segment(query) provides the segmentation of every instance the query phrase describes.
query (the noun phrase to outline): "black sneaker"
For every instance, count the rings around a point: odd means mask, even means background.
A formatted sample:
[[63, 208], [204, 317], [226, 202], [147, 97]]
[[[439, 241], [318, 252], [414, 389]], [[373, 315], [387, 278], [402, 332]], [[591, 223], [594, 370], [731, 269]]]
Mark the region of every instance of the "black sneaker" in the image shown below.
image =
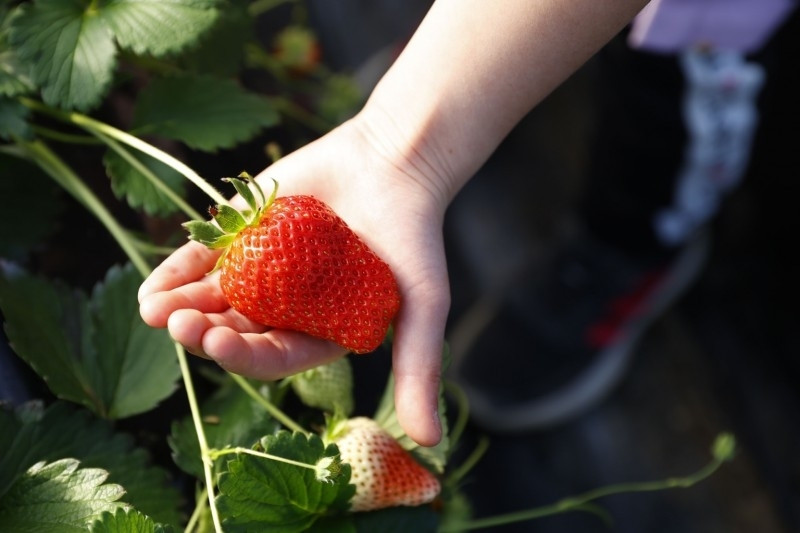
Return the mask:
[[495, 310], [495, 314], [476, 335], [471, 345], [461, 353], [454, 354], [449, 376], [468, 394], [472, 419], [480, 426], [493, 431], [520, 431], [548, 427], [571, 418], [600, 401], [619, 381], [624, 373], [635, 345], [649, 325], [694, 281], [704, 264], [708, 247], [707, 236], [703, 234], [669, 257], [642, 259], [630, 257], [599, 241], [585, 236], [573, 242], [544, 267], [539, 275], [531, 276], [526, 286], [516, 287]]

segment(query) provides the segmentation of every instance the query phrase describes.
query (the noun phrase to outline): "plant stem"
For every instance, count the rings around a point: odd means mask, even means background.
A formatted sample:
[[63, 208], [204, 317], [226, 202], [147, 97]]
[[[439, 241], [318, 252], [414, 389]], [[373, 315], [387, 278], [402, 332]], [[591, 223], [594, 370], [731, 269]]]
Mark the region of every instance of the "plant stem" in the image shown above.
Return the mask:
[[[30, 155], [37, 164], [98, 218], [115, 239], [142, 276], [147, 277], [150, 272], [150, 268], [127, 233], [94, 194], [66, 164], [41, 141], [26, 142], [17, 141]], [[210, 510], [216, 531], [221, 533], [222, 529], [213, 494], [213, 477], [207, 442], [202, 425], [202, 420], [184, 349], [179, 343], [174, 343], [175, 348], [201, 453]]]
[[137, 171], [143, 175], [154, 187], [171, 201], [190, 218], [196, 220], [204, 220], [204, 217], [195, 210], [139, 160], [117, 142], [99, 131], [92, 130], [92, 133], [121, 157]]
[[18, 141], [19, 145], [25, 149], [39, 166], [92, 213], [98, 219], [117, 242], [129, 258], [142, 277], [146, 277], [150, 271], [149, 265], [129, 238], [127, 232], [117, 221], [114, 217], [85, 183], [79, 178], [69, 166], [65, 163], [41, 141], [34, 141], [30, 142]]
[[75, 112], [67, 112], [56, 109], [29, 98], [20, 98], [19, 101], [28, 108], [76, 125], [94, 134], [98, 132], [130, 146], [148, 155], [172, 168], [193, 183], [210, 197], [216, 204], [227, 204], [226, 198], [193, 170], [185, 164], [169, 154], [144, 141], [132, 135], [82, 114]]
[[216, 533], [222, 533], [221, 522], [214, 498], [214, 483], [212, 471], [212, 463], [209, 449], [202, 422], [202, 417], [195, 392], [185, 351], [179, 343], [175, 343], [176, 353], [181, 371], [190, 409], [192, 421], [195, 429], [201, 454], [209, 506]]
[[224, 455], [240, 453], [247, 454], [262, 458], [276, 461], [316, 471], [316, 465], [301, 462], [255, 450], [242, 447], [235, 447], [216, 450], [211, 450], [210, 458], [216, 459]]
[[101, 143], [94, 137], [83, 135], [79, 135], [61, 132], [53, 129], [35, 125], [31, 125], [31, 129], [36, 133], [42, 137], [57, 141], [71, 144], [88, 145], [97, 145]]
[[243, 390], [252, 398], [269, 412], [271, 416], [277, 420], [287, 428], [301, 433], [307, 436], [310, 433], [297, 423], [271, 402], [262, 396], [246, 379], [239, 375], [231, 373], [230, 375]]
[[444, 385], [445, 391], [452, 395], [456, 401], [458, 414], [456, 420], [452, 426], [449, 436], [450, 446], [450, 451], [454, 450], [468, 422], [469, 416], [469, 404], [468, 399], [461, 387], [449, 380], [444, 380]]
[[207, 496], [207, 491], [204, 487], [197, 498], [197, 502], [193, 511], [184, 529], [184, 533], [191, 533], [195, 529], [204, 509], [206, 508]]
[[447, 476], [447, 480], [448, 484], [455, 485], [474, 467], [487, 451], [489, 446], [489, 438], [484, 436], [479, 441], [477, 445], [470, 455], [460, 466]]
[[695, 473], [681, 478], [670, 478], [658, 481], [622, 483], [596, 489], [577, 496], [566, 498], [552, 504], [522, 511], [510, 513], [459, 523], [450, 524], [440, 529], [440, 533], [455, 531], [467, 531], [500, 526], [511, 523], [525, 521], [566, 512], [577, 511], [584, 511], [597, 513], [597, 507], [590, 503], [599, 498], [621, 493], [648, 492], [676, 488], [688, 488], [710, 476], [724, 463], [725, 459], [715, 457], [704, 467]]

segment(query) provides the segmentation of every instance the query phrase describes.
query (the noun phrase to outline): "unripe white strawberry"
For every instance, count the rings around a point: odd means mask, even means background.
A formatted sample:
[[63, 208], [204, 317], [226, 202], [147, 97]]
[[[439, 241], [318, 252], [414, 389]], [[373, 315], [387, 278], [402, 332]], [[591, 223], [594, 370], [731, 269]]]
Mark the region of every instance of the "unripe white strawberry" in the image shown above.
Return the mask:
[[347, 417], [352, 413], [354, 407], [353, 390], [353, 380], [351, 364], [347, 357], [343, 357], [325, 365], [320, 366], [304, 371], [289, 378], [292, 388], [304, 404]]
[[400, 445], [400, 443], [371, 418], [359, 417], [340, 422], [329, 432], [331, 440], [338, 446], [342, 461], [351, 465], [351, 481], [357, 488], [351, 503], [351, 510], [356, 511], [367, 511], [396, 506], [415, 506], [431, 502], [439, 494], [441, 487], [439, 480], [428, 470], [418, 463], [412, 455]]

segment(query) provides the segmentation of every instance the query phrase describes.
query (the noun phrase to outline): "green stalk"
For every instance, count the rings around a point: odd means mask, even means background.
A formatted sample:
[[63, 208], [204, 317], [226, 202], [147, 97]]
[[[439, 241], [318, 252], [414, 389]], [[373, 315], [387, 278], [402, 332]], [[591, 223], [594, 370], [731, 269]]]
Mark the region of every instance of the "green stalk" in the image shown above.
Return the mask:
[[670, 478], [658, 481], [621, 483], [593, 490], [580, 495], [563, 499], [553, 504], [522, 511], [509, 513], [460, 523], [453, 523], [439, 529], [439, 533], [468, 531], [499, 526], [511, 523], [525, 521], [562, 513], [576, 511], [583, 511], [597, 513], [598, 508], [591, 503], [595, 500], [615, 494], [641, 492], [649, 492], [677, 488], [688, 488], [704, 480], [714, 473], [725, 461], [730, 460], [730, 456], [726, 457], [716, 456], [704, 467], [695, 473], [685, 477], [677, 478]]
[[69, 166], [65, 163], [41, 141], [33, 141], [29, 142], [19, 141], [17, 142], [30, 154], [31, 158], [49, 175], [91, 212], [95, 215], [124, 251], [142, 277], [146, 277], [150, 272], [150, 268], [147, 262], [129, 238], [127, 232], [117, 221], [114, 217], [85, 183], [79, 178]]
[[[149, 276], [150, 268], [127, 233], [99, 200], [77, 175], [54, 153], [41, 141], [26, 142], [18, 141], [37, 164], [90, 211], [102, 223], [115, 239], [137, 269], [143, 278]], [[221, 523], [214, 499], [213, 488], [213, 477], [207, 442], [202, 425], [202, 419], [184, 349], [179, 343], [174, 343], [176, 352], [201, 453], [209, 504], [215, 529], [218, 533], [222, 532]]]
[[250, 455], [291, 465], [316, 471], [316, 465], [301, 462], [279, 456], [242, 447], [236, 447], [232, 448], [227, 448], [216, 450], [212, 450], [210, 455], [211, 459], [216, 459], [224, 455], [241, 453]]
[[277, 420], [287, 428], [308, 436], [309, 432], [303, 428], [271, 402], [262, 396], [246, 379], [239, 375], [231, 373], [230, 375], [243, 390], [260, 405], [269, 412], [271, 416]]
[[150, 183], [171, 201], [190, 218], [196, 220], [202, 220], [205, 218], [195, 210], [139, 160], [117, 142], [103, 133], [99, 131], [90, 130], [95, 136], [107, 145], [147, 179]]
[[134, 148], [169, 166], [189, 180], [210, 197], [214, 202], [222, 205], [227, 204], [227, 199], [218, 191], [188, 166], [169, 154], [132, 135], [82, 114], [75, 112], [65, 112], [51, 107], [29, 98], [20, 98], [19, 101], [28, 108], [76, 125], [94, 134], [100, 133]]
[[176, 342], [175, 345], [176, 352], [183, 379], [191, 414], [192, 421], [195, 429], [201, 454], [205, 481], [208, 498], [209, 506], [216, 533], [222, 533], [222, 528], [219, 514], [214, 497], [214, 483], [212, 469], [212, 461], [202, 422], [202, 417], [190, 373], [185, 351], [181, 345]]
[[204, 487], [198, 496], [196, 505], [184, 529], [184, 533], [192, 533], [197, 526], [203, 511], [206, 506], [203, 502], [207, 502], [207, 491]]
[[97, 145], [101, 143], [96, 138], [84, 135], [79, 135], [67, 133], [48, 128], [42, 126], [32, 125], [31, 129], [40, 136], [53, 140], [70, 144], [87, 145]]

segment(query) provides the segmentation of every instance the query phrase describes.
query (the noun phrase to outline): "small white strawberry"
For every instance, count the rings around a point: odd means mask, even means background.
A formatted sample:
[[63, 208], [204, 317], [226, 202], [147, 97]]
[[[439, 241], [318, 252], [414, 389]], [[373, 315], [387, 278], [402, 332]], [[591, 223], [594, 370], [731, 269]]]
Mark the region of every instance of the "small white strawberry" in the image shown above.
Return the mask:
[[433, 501], [441, 490], [440, 482], [431, 472], [418, 463], [410, 453], [401, 446], [399, 442], [372, 419], [364, 417], [357, 417], [336, 423], [329, 432], [329, 439], [338, 446], [342, 461], [351, 465], [351, 481], [357, 488], [351, 503], [351, 511], [367, 511], [397, 506], [417, 506]]

